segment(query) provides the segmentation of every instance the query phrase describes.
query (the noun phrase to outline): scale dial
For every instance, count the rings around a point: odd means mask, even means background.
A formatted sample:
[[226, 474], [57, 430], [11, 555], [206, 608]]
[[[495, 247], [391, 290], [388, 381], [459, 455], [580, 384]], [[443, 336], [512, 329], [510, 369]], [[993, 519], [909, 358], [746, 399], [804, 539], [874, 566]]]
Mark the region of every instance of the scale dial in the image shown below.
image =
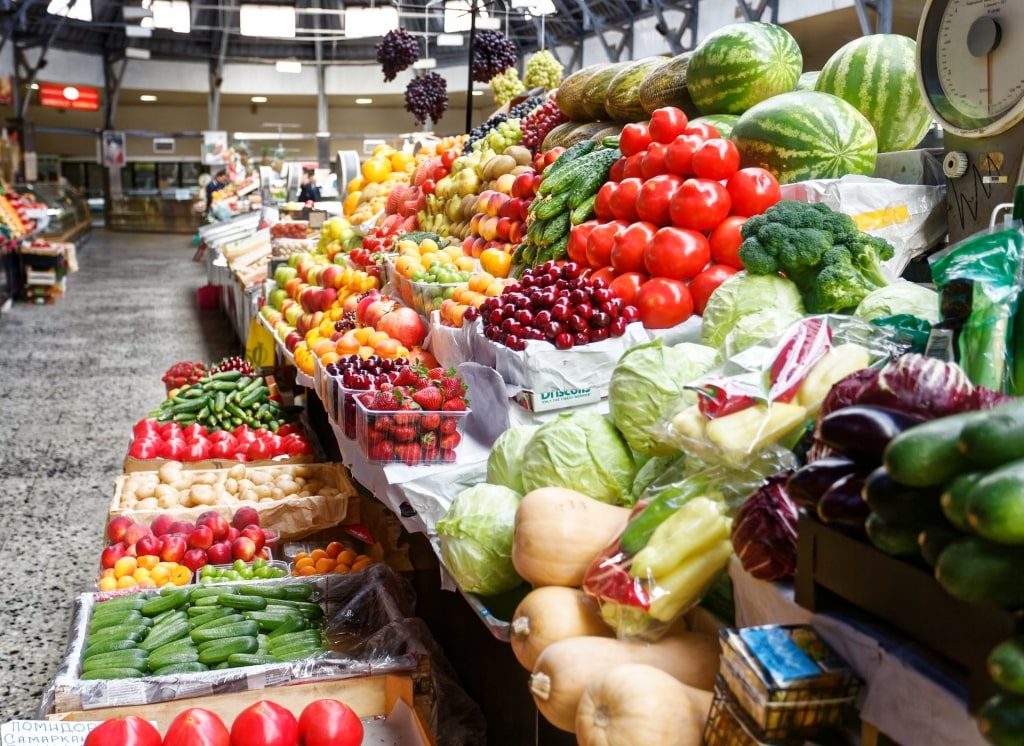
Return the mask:
[[1001, 133], [1024, 119], [1024, 2], [1020, 0], [927, 0], [918, 33], [917, 48], [919, 81], [928, 107], [944, 129], [964, 137], [985, 137]]

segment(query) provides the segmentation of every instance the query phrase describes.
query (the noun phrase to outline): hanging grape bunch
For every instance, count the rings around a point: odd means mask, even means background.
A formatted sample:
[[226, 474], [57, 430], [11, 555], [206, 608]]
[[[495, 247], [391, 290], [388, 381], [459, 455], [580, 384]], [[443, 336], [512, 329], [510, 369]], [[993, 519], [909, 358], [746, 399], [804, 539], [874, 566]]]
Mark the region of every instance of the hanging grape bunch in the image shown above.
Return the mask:
[[494, 76], [504, 72], [517, 63], [516, 46], [501, 31], [489, 30], [478, 31], [474, 39], [472, 51], [472, 79], [477, 82], [488, 83]]
[[563, 66], [549, 50], [540, 50], [531, 56], [526, 63], [524, 79], [525, 86], [530, 89], [542, 87], [550, 91], [555, 89], [560, 85], [562, 80]]
[[410, 66], [419, 59], [419, 48], [418, 43], [413, 35], [403, 29], [399, 28], [388, 32], [376, 46], [377, 60], [383, 67], [385, 81], [394, 80], [397, 74]]
[[503, 72], [498, 74], [491, 78], [490, 83], [491, 88], [498, 106], [503, 106], [508, 103], [525, 90], [523, 82], [519, 79], [518, 72], [514, 66]]
[[405, 109], [414, 115], [417, 124], [424, 124], [429, 119], [435, 122], [439, 121], [448, 107], [448, 98], [445, 78], [435, 72], [431, 72], [425, 75], [413, 78], [408, 84], [405, 94]]

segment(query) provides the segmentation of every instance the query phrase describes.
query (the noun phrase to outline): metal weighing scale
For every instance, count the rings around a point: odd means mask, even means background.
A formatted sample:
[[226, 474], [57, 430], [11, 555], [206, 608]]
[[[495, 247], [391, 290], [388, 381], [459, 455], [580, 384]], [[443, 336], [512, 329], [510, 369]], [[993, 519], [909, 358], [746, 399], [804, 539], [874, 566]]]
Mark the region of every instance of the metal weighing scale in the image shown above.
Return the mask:
[[996, 208], [1013, 202], [1015, 185], [1023, 183], [1022, 160], [1024, 153], [1024, 0], [926, 0], [917, 39], [918, 77], [928, 108], [945, 132], [943, 170], [946, 177], [950, 245], [988, 226]]

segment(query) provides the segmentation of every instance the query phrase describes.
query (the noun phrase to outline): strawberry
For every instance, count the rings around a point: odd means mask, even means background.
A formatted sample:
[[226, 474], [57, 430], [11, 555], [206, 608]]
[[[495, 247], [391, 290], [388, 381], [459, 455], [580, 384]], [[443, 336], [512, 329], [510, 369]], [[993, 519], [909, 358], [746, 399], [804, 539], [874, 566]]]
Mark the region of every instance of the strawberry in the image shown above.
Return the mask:
[[440, 455], [440, 460], [447, 463], [454, 463], [456, 460], [455, 450], [441, 450]]
[[438, 414], [428, 414], [420, 416], [419, 423], [421, 431], [425, 432], [429, 432], [439, 429], [441, 422], [441, 416]]
[[394, 387], [393, 384], [387, 381], [384, 381], [378, 385], [378, 390], [384, 392], [388, 392], [392, 391]]
[[414, 441], [417, 435], [415, 427], [409, 424], [398, 425], [396, 424], [391, 431], [391, 435], [394, 440], [400, 443]]
[[415, 392], [412, 399], [419, 404], [425, 410], [437, 410], [441, 408], [443, 402], [442, 391], [436, 387], [432, 386]]
[[440, 440], [440, 447], [444, 450], [454, 450], [461, 441], [460, 433], [454, 432], [442, 436]]
[[394, 426], [414, 426], [419, 419], [417, 415], [409, 413], [403, 413], [401, 414], [397, 414], [393, 416]]
[[389, 441], [382, 441], [370, 447], [369, 452], [369, 458], [376, 461], [390, 461], [394, 459], [395, 453], [395, 446]]
[[370, 429], [378, 432], [385, 433], [389, 432], [393, 425], [393, 421], [390, 415], [375, 415], [377, 416], [368, 417], [368, 421], [371, 425]]
[[429, 462], [437, 461], [440, 457], [442, 453], [441, 449], [434, 445], [429, 447], [425, 446], [422, 448], [421, 455], [422, 461]]
[[424, 450], [438, 448], [436, 434], [432, 432], [428, 432], [420, 435], [419, 441]]
[[399, 402], [396, 396], [391, 391], [377, 391], [374, 395], [369, 408], [373, 410], [384, 411], [399, 410]]
[[366, 432], [365, 437], [366, 443], [371, 446], [379, 443], [385, 440], [387, 436], [386, 431], [376, 430], [371, 428]]
[[457, 419], [448, 417], [442, 419], [439, 429], [442, 435], [446, 435], [457, 432], [459, 424]]
[[402, 443], [395, 446], [394, 452], [396, 457], [408, 465], [416, 465], [421, 459], [422, 452], [418, 443]]
[[467, 402], [461, 398], [452, 398], [445, 401], [442, 406], [442, 410], [447, 411], [467, 411]]
[[415, 384], [419, 380], [419, 376], [416, 371], [412, 366], [402, 366], [398, 371], [393, 383], [396, 386], [407, 386]]
[[446, 373], [445, 369], [440, 367], [435, 367], [427, 371], [427, 377], [433, 380], [440, 380]]
[[446, 376], [440, 379], [440, 387], [445, 400], [463, 397], [466, 390], [466, 386], [458, 377]]
[[414, 390], [421, 390], [434, 385], [434, 380], [429, 378], [419, 378], [413, 386]]

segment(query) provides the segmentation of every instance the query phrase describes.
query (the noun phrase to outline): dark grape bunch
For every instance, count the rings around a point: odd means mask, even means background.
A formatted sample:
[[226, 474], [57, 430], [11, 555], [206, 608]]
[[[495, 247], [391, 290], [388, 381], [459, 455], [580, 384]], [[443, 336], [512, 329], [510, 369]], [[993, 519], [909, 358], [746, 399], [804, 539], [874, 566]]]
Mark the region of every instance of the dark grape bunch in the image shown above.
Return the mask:
[[509, 114], [510, 118], [521, 118], [526, 116], [532, 112], [538, 107], [545, 103], [545, 98], [541, 96], [534, 96], [528, 98], [511, 108]]
[[435, 122], [439, 121], [448, 107], [448, 98], [445, 78], [434, 71], [422, 76], [415, 77], [409, 82], [405, 94], [405, 109], [414, 115], [417, 124], [424, 124], [429, 119]]
[[464, 145], [462, 152], [463, 155], [469, 154], [472, 150], [472, 144], [477, 141], [484, 139], [490, 131], [509, 119], [508, 115], [500, 113], [493, 116], [483, 123], [472, 129], [468, 134], [469, 136]]
[[419, 46], [414, 36], [405, 30], [398, 28], [388, 32], [376, 46], [377, 61], [383, 66], [384, 78], [386, 82], [394, 79], [398, 73], [406, 69], [419, 59]]
[[548, 133], [558, 125], [568, 121], [554, 100], [549, 100], [522, 119], [520, 123], [522, 134], [521, 144], [529, 149], [536, 155]]
[[487, 83], [495, 76], [514, 66], [517, 62], [516, 47], [501, 31], [487, 29], [478, 31], [474, 39], [472, 54], [472, 79], [477, 82]]

